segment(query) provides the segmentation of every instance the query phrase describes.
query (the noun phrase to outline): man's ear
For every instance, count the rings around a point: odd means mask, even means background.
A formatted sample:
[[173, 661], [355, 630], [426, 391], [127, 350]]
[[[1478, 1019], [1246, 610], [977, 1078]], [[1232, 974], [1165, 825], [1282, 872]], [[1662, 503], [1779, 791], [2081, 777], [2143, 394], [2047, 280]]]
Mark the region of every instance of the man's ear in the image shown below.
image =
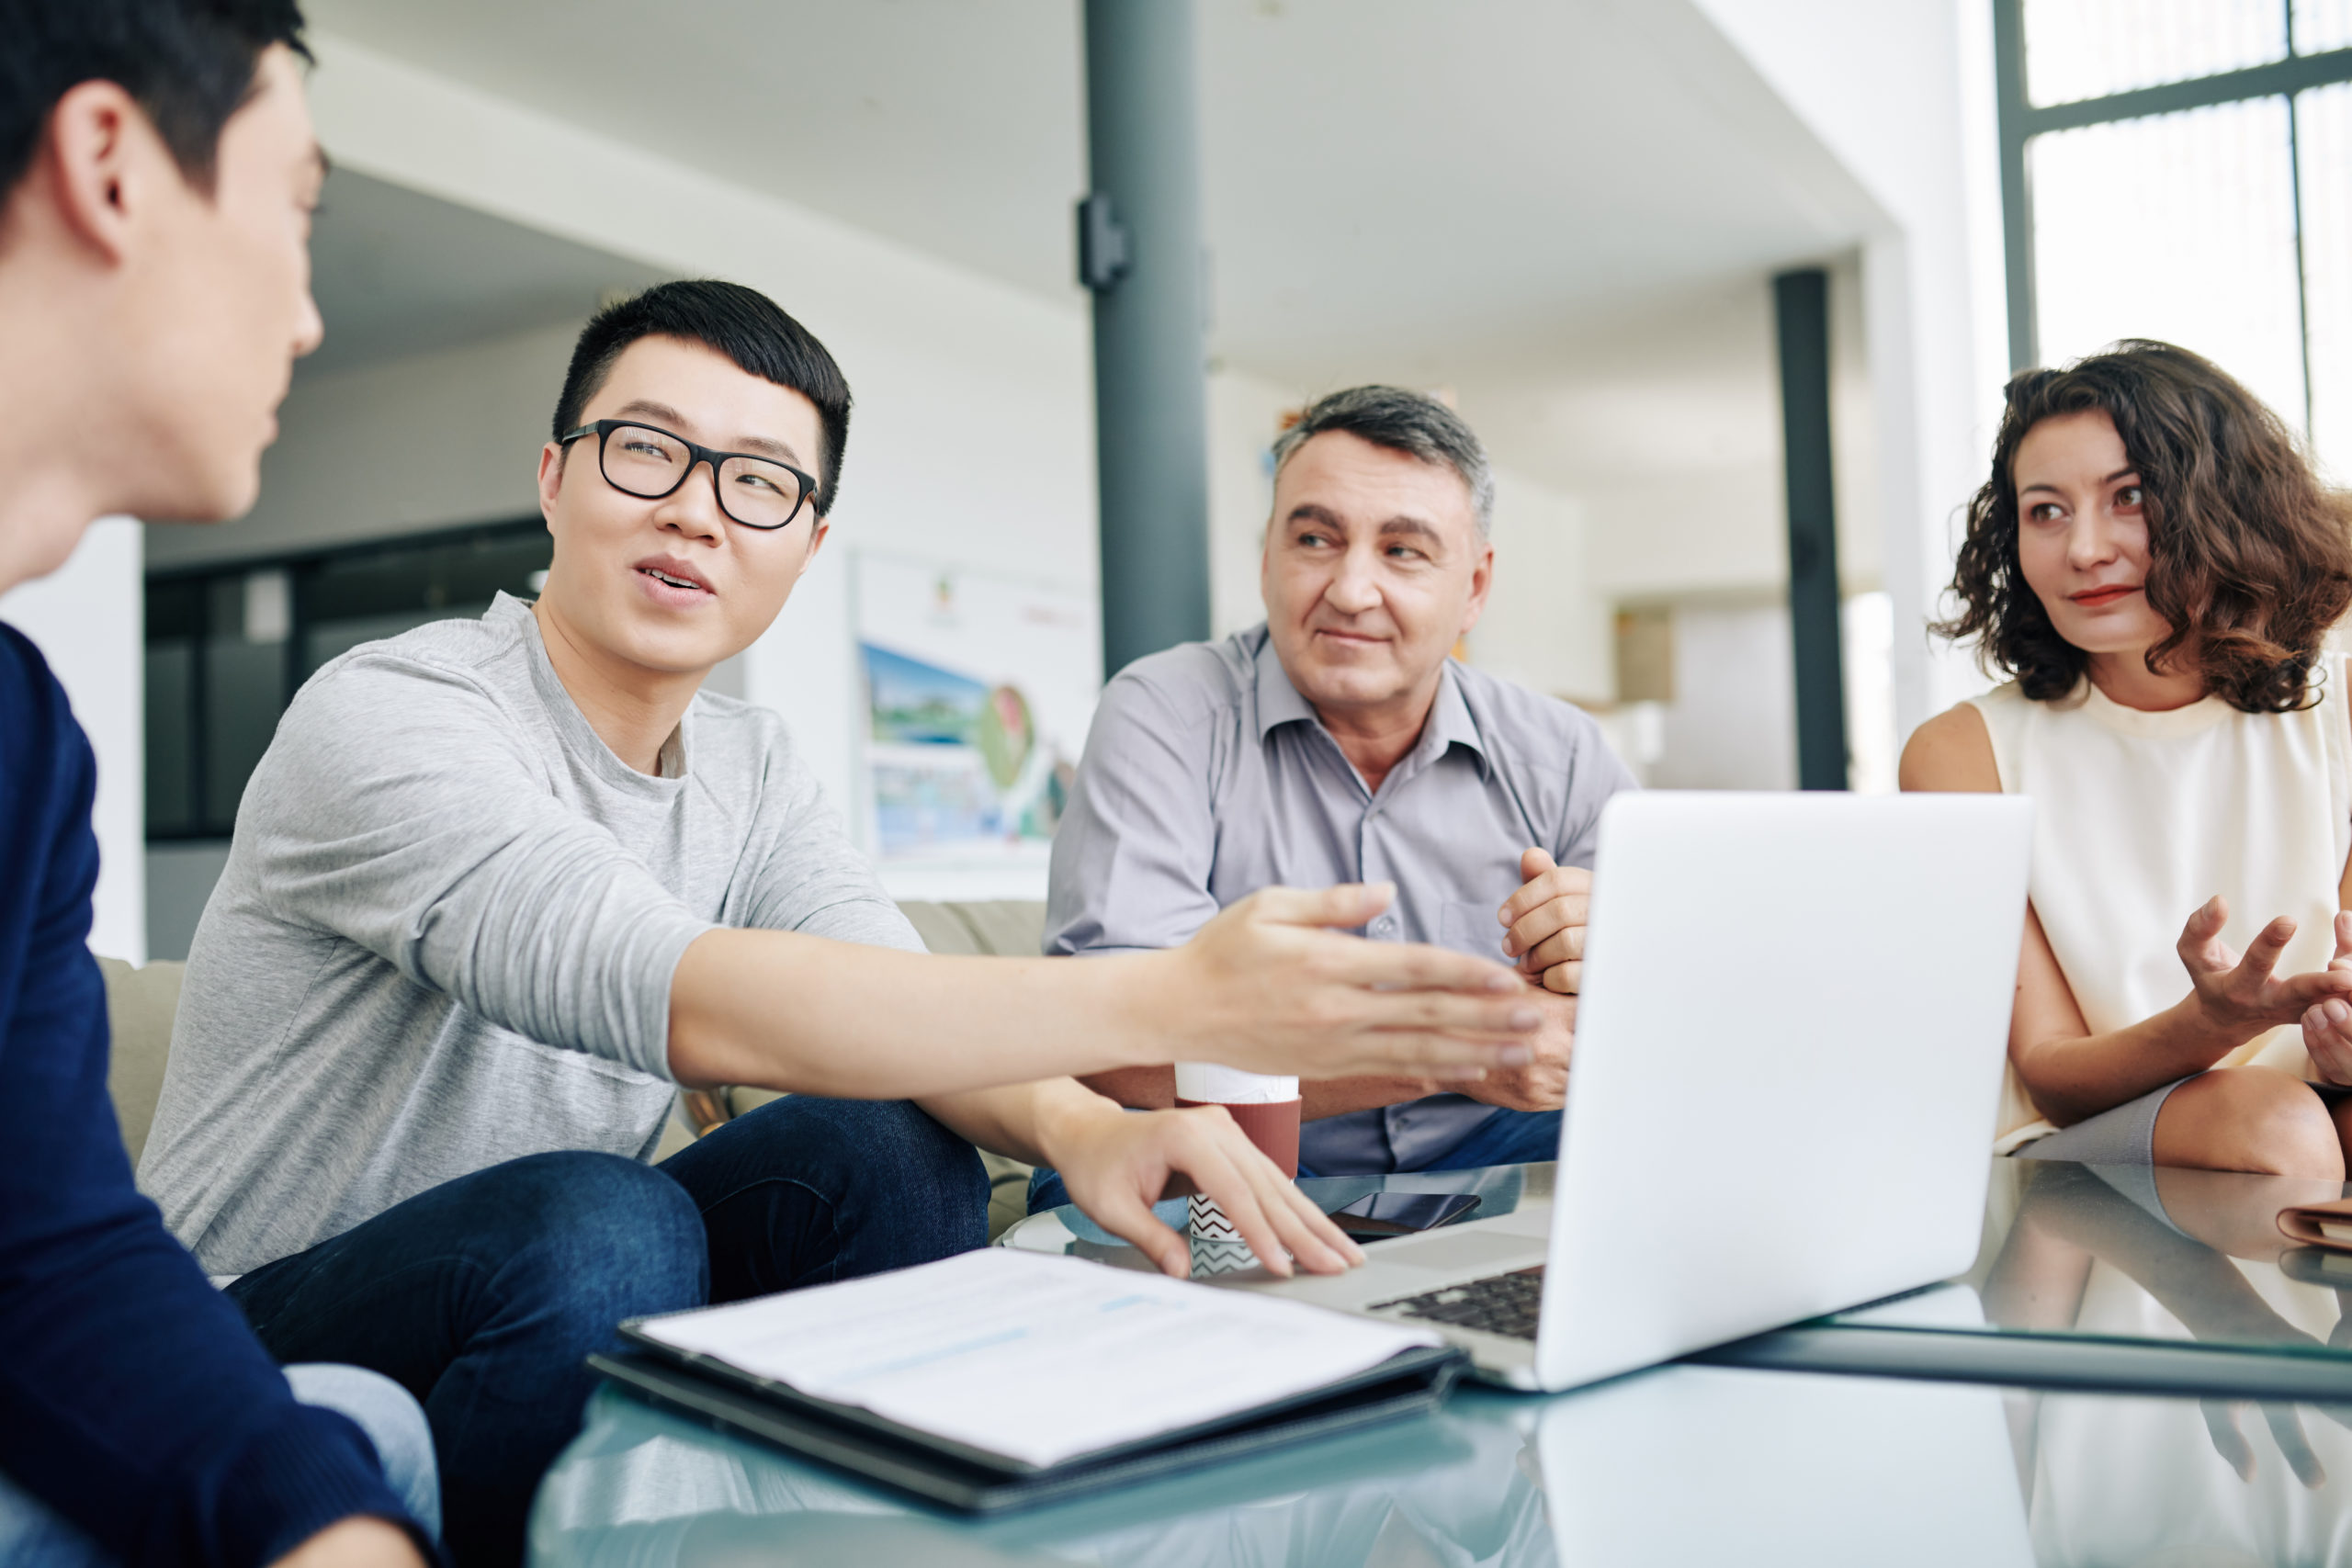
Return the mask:
[[796, 574], [796, 583], [814, 563], [830, 532], [830, 523], [819, 517], [813, 526], [810, 544]]
[[1477, 542], [1478, 555], [1474, 568], [1469, 599], [1457, 637], [1467, 635], [1482, 617], [1489, 597], [1492, 583], [1495, 551], [1490, 542], [1482, 539]]
[[550, 441], [543, 445], [538, 466], [537, 485], [542, 514], [553, 532], [552, 513], [561, 488], [566, 464], [566, 449]]
[[68, 232], [112, 264], [121, 263], [130, 253], [135, 220], [156, 192], [153, 183], [162, 178], [181, 180], [180, 171], [143, 111], [123, 88], [110, 81], [96, 80], [80, 83], [64, 94], [53, 107], [34, 159], [34, 177], [50, 186], [58, 214]]

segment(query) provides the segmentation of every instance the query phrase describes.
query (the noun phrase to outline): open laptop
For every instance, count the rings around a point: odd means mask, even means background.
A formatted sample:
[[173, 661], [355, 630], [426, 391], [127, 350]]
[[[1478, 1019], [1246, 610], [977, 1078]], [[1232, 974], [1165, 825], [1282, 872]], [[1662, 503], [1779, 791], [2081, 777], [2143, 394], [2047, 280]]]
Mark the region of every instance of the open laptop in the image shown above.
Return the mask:
[[1345, 1275], [1275, 1281], [1256, 1269], [1216, 1283], [1288, 1295], [1343, 1310], [1428, 1322], [1470, 1352], [1486, 1380], [1547, 1391], [1574, 1386], [1962, 1273], [1977, 1250], [2027, 894], [2031, 804], [2011, 795], [1649, 793], [1618, 795], [1602, 816], [1566, 1111], [1552, 1202], [1372, 1245], [1367, 1264]]

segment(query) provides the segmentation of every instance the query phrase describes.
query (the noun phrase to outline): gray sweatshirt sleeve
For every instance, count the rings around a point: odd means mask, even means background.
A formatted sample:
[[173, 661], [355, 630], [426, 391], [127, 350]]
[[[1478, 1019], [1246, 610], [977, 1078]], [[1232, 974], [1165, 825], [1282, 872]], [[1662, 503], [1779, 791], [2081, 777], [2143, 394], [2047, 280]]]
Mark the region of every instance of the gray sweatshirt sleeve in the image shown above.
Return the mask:
[[868, 861], [849, 840], [842, 820], [787, 739], [771, 748], [772, 761], [764, 793], [773, 805], [762, 817], [775, 826], [775, 838], [760, 853], [741, 910], [741, 923], [748, 928], [795, 931], [833, 940], [925, 953], [925, 944], [878, 881]]
[[665, 1078], [671, 976], [686, 946], [707, 929], [610, 834], [554, 798], [547, 771], [488, 692], [464, 672], [392, 655], [359, 655], [298, 694], [245, 793], [237, 829], [257, 856], [255, 870], [278, 918], [346, 938], [497, 1024], [545, 1043], [595, 1055]]

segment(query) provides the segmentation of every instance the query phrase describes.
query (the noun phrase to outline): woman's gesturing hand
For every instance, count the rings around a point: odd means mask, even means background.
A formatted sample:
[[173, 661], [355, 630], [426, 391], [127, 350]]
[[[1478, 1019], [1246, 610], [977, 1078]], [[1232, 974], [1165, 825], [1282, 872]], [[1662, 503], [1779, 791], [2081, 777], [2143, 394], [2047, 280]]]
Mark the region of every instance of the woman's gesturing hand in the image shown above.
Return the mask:
[[[2241, 958], [2220, 937], [2228, 915], [2226, 903], [2218, 895], [2190, 916], [2177, 948], [2193, 987], [2193, 1001], [2211, 1030], [2233, 1047], [2274, 1026], [2295, 1022], [2329, 1000], [2352, 998], [2352, 966], [2340, 966], [2280, 978], [2272, 972], [2297, 928], [2293, 919], [2281, 916], [2262, 928]], [[2339, 955], [2347, 930], [2342, 915], [2336, 920]]]
[[1394, 886], [1346, 885], [1318, 891], [1270, 887], [1226, 908], [1174, 954], [1180, 985], [1159, 998], [1166, 1031], [1182, 1043], [1179, 1059], [1212, 1061], [1259, 1073], [1314, 1078], [1382, 1074], [1474, 1080], [1490, 1068], [1523, 1066], [1532, 1058], [1530, 1038], [1543, 1021], [1519, 975], [1500, 963], [1430, 946], [1363, 940], [1325, 928], [1360, 928], [1388, 907]]
[[1217, 1203], [1263, 1265], [1276, 1276], [1290, 1276], [1293, 1258], [1312, 1272], [1338, 1273], [1363, 1260], [1363, 1254], [1239, 1129], [1221, 1105], [1135, 1114], [1103, 1100], [1102, 1107], [1057, 1128], [1046, 1151], [1077, 1205], [1104, 1229], [1138, 1247], [1164, 1272], [1182, 1279], [1190, 1273], [1190, 1243], [1150, 1212], [1172, 1175], [1181, 1174]]
[[[2303, 1012], [2301, 1021], [2305, 1047], [2314, 1067], [2324, 1080], [2336, 1084], [2352, 1084], [2352, 1001], [2340, 995], [2316, 1001]], [[2338, 975], [2352, 975], [2352, 911], [2338, 911], [2334, 921], [2335, 953], [2327, 972]]]

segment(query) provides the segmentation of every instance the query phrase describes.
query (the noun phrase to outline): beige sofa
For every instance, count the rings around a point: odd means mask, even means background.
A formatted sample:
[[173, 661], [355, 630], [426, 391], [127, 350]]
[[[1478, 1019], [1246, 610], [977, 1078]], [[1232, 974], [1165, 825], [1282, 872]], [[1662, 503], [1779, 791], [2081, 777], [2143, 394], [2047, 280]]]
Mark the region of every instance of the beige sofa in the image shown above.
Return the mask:
[[[108, 1084], [130, 1156], [135, 1165], [146, 1141], [162, 1084], [184, 964], [162, 961], [136, 968], [118, 959], [102, 958], [113, 1039]], [[900, 906], [933, 953], [1035, 955], [1041, 948], [1045, 906], [1029, 900], [949, 903], [910, 902]], [[672, 1153], [708, 1128], [777, 1096], [769, 1091], [737, 1089], [683, 1097], [656, 1157]], [[991, 1239], [1024, 1213], [1029, 1167], [999, 1156], [983, 1154], [990, 1180], [989, 1233]]]

